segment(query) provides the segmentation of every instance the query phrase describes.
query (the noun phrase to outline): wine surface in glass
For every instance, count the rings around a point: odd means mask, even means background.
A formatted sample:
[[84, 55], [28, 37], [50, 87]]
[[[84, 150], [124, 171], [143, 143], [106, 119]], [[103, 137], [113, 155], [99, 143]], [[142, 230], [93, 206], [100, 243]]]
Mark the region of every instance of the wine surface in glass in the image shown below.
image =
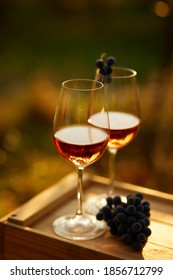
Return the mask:
[[100, 157], [101, 157], [105, 150], [107, 146], [109, 138], [106, 131], [93, 127], [89, 125], [76, 125], [72, 126], [68, 126], [57, 131], [54, 135], [54, 140], [57, 148], [62, 155], [77, 167], [84, 167], [89, 165], [96, 161]]
[[[108, 149], [119, 149], [123, 147], [133, 140], [135, 137], [140, 126], [140, 119], [136, 116], [132, 114], [128, 113], [120, 112], [115, 112], [111, 111], [109, 112], [110, 130], [110, 138], [108, 144]], [[98, 114], [94, 114], [90, 119], [89, 122], [94, 125], [98, 127], [105, 127], [103, 120]]]

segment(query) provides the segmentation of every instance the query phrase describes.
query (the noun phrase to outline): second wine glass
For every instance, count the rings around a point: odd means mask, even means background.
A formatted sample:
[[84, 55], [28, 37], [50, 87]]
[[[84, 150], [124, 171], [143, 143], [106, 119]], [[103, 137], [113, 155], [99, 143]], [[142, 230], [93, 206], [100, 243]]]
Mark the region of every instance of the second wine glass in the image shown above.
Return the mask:
[[[84, 168], [90, 165], [99, 159], [103, 154], [107, 147], [109, 136], [109, 132], [107, 128], [109, 124], [108, 117], [108, 113], [105, 104], [105, 99], [104, 86], [101, 82], [85, 79], [76, 79], [65, 81], [62, 85], [61, 91], [58, 99], [55, 113], [53, 131], [54, 129], [54, 140], [57, 148], [63, 157], [76, 167], [78, 174], [77, 202], [76, 211], [75, 213], [65, 215], [56, 219], [53, 223], [53, 228], [55, 233], [63, 237], [70, 239], [79, 240], [91, 239], [100, 235], [105, 231], [105, 227], [103, 223], [99, 221], [97, 221], [95, 216], [89, 216], [83, 212], [83, 182], [82, 177]], [[96, 126], [91, 125], [89, 121], [93, 114], [98, 114], [103, 120], [105, 127], [101, 128]]]
[[[109, 155], [109, 170], [110, 182], [105, 193], [99, 196], [95, 196], [90, 199], [86, 202], [86, 206], [87, 212], [92, 213], [97, 213], [100, 208], [106, 203], [105, 199], [109, 196], [117, 195], [116, 190], [114, 183], [116, 176], [115, 158], [118, 150], [119, 150], [133, 141], [139, 129], [141, 124], [139, 99], [138, 92], [137, 73], [135, 70], [123, 67], [114, 67], [112, 70], [111, 77], [106, 78], [101, 76], [97, 71], [96, 80], [104, 80], [106, 96], [107, 103], [108, 107], [110, 126], [110, 137], [107, 148]], [[92, 121], [98, 123], [98, 118]]]

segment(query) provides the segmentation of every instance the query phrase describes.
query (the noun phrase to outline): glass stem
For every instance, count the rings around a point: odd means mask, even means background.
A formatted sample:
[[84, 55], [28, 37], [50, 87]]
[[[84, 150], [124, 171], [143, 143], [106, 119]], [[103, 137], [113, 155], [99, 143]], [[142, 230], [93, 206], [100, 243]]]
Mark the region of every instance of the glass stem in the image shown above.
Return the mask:
[[84, 168], [80, 167], [78, 169], [77, 167], [78, 175], [78, 182], [77, 197], [77, 206], [76, 215], [82, 215], [83, 213], [83, 209], [81, 208], [83, 208], [82, 204], [83, 198], [83, 172]]
[[117, 152], [117, 150], [115, 149], [111, 150], [108, 150], [109, 154], [109, 174], [110, 182], [108, 188], [108, 195], [112, 195], [114, 193], [114, 189], [115, 173], [115, 159]]

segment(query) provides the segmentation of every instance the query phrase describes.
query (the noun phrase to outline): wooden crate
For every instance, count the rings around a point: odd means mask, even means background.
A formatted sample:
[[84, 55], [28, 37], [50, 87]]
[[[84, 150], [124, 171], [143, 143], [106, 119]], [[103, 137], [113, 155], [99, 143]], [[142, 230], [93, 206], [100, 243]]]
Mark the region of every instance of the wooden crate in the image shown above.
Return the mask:
[[[109, 259], [132, 260], [136, 259], [155, 260], [173, 260], [173, 195], [163, 193], [142, 187], [120, 182], [115, 182], [117, 190], [117, 194], [121, 195], [134, 194], [137, 192], [142, 192], [146, 200], [149, 200], [151, 205], [151, 226], [152, 234], [149, 238], [147, 243], [141, 252], [134, 252], [131, 247], [123, 244], [118, 237], [112, 236], [108, 231], [102, 236], [92, 240], [82, 241], [75, 241], [64, 239], [54, 234], [52, 227], [52, 222], [57, 216], [74, 211], [76, 206], [77, 175], [73, 173], [64, 178], [56, 184], [41, 193], [2, 219], [0, 221], [0, 259], [63, 259]], [[84, 197], [85, 199], [97, 193], [103, 193], [108, 183], [108, 179], [92, 175], [84, 175]]]

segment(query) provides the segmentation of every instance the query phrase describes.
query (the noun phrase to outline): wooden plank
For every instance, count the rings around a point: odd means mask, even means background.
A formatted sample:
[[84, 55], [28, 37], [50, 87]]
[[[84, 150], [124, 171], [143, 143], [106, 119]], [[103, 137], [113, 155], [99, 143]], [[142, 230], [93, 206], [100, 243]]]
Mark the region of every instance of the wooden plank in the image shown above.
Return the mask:
[[66, 240], [62, 238], [54, 236], [49, 235], [44, 233], [44, 235], [40, 232], [36, 230], [32, 230], [29, 228], [21, 228], [20, 226], [13, 225], [7, 224], [4, 228], [3, 233], [4, 255], [4, 259], [72, 259], [93, 259], [115, 259], [124, 260], [122, 259], [133, 260], [138, 259], [155, 260], [159, 259], [166, 260], [173, 259], [173, 249], [151, 242], [151, 238], [147, 243], [142, 252], [134, 252], [130, 246], [127, 246], [121, 243], [118, 237], [110, 236], [111, 235], [107, 232], [103, 239], [101, 237], [96, 240], [80, 241], [74, 241]]
[[77, 259], [92, 259], [91, 256], [92, 256], [96, 259], [116, 259], [109, 254], [108, 256], [104, 251], [98, 250], [100, 251], [95, 251], [91, 248], [84, 246], [82, 242], [71, 242], [70, 239], [68, 243], [63, 238], [57, 238], [53, 239], [48, 235], [43, 235], [38, 232], [33, 230], [31, 232], [30, 228], [25, 228], [25, 230], [19, 226], [7, 224], [3, 230], [4, 255], [4, 259], [41, 259], [39, 260], [46, 259], [72, 259], [70, 260]]
[[[173, 214], [169, 213], [161, 212], [161, 210], [159, 211], [160, 210], [155, 210], [151, 209], [151, 219], [156, 221], [160, 221], [163, 224], [168, 224], [173, 226]], [[164, 204], [163, 203], [161, 208], [160, 206], [160, 209], [164, 208]], [[172, 210], [171, 211], [172, 213]]]

